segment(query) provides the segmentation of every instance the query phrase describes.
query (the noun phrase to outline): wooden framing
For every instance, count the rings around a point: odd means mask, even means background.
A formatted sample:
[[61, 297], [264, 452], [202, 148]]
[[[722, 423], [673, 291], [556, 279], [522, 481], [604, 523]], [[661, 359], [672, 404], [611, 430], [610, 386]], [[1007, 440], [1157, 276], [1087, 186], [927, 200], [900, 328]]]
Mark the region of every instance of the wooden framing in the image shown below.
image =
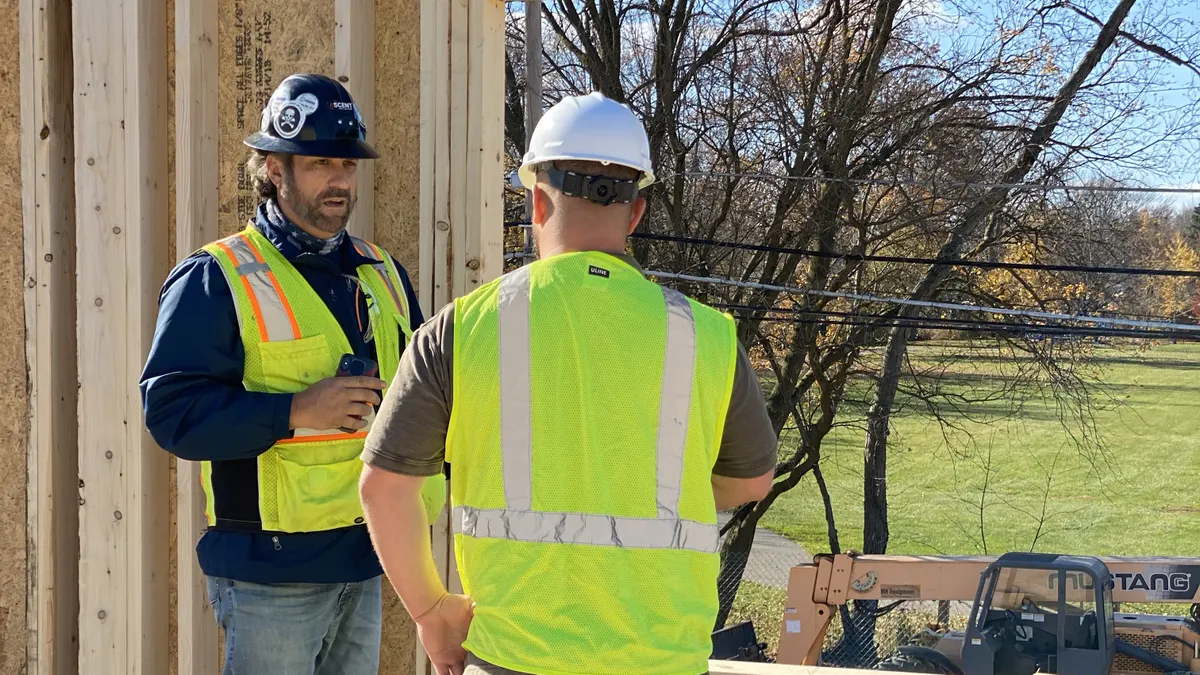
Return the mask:
[[[499, 276], [503, 269], [502, 190], [503, 181], [504, 7], [502, 0], [453, 0], [438, 2], [422, 2], [421, 27], [421, 146], [419, 295], [425, 316], [431, 316], [456, 298]], [[442, 580], [452, 592], [462, 591], [454, 559], [448, 505], [433, 527], [433, 552]], [[419, 675], [429, 673], [427, 658], [418, 642], [415, 657], [415, 672]]]
[[77, 433], [74, 149], [72, 118], [71, 6], [68, 0], [22, 0], [19, 7], [20, 45], [24, 266], [24, 293], [29, 399], [26, 448], [28, 473], [27, 506], [27, 638], [25, 671], [31, 675], [72, 675], [78, 671], [77, 631], [78, 479]]
[[91, 0], [73, 3], [73, 30], [76, 209], [78, 256], [79, 423], [80, 595], [80, 662], [97, 675], [154, 675], [167, 672], [168, 588], [168, 456], [152, 442], [142, 422], [138, 377], [152, 338], [159, 290], [167, 270], [167, 145], [166, 0]]
[[[168, 137], [168, 0], [19, 0], [26, 348], [29, 369], [27, 535], [28, 544], [26, 672], [32, 675], [118, 674], [155, 675], [168, 672], [169, 459], [145, 431], [138, 381], [152, 338], [159, 290], [168, 270], [168, 143], [176, 143], [176, 258], [181, 259], [219, 235], [219, 4], [210, 0], [174, 0], [176, 138]], [[500, 0], [421, 0], [419, 276], [421, 303], [427, 315], [498, 275], [502, 269], [502, 202], [504, 5]], [[198, 465], [177, 461], [178, 674], [215, 673], [219, 659], [215, 624], [193, 548], [205, 525]], [[369, 130], [375, 130], [375, 3], [365, 0], [334, 0], [334, 73], [355, 95]], [[371, 161], [363, 163], [353, 232], [373, 237], [374, 179]], [[439, 570], [450, 589], [461, 590], [453, 561], [447, 510], [433, 527]], [[417, 672], [427, 672], [423, 653], [418, 655]]]
[[[335, 57], [334, 68], [336, 78], [346, 86], [359, 108], [368, 132], [368, 142], [375, 136], [375, 5], [373, 0], [335, 0]], [[375, 160], [358, 163], [358, 200], [346, 230], [369, 241], [374, 238]]]
[[[176, 260], [182, 260], [205, 244], [218, 238], [218, 54], [217, 50], [218, 4], [212, 0], [175, 0], [176, 210]], [[205, 496], [202, 489], [200, 463], [177, 460], [177, 558], [176, 579], [177, 595], [178, 675], [209, 675], [218, 671], [218, 634], [207, 592], [206, 580], [199, 567], [194, 550], [205, 526]]]

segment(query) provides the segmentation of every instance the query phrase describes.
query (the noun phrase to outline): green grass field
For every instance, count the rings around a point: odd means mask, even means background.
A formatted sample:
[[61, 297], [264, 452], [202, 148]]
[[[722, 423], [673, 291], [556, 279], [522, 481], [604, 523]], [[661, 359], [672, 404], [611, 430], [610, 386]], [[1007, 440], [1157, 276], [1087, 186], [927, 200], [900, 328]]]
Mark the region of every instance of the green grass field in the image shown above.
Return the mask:
[[[978, 554], [996, 554], [1009, 550], [1030, 550], [1036, 538], [1036, 550], [1101, 555], [1200, 555], [1200, 345], [1159, 345], [1141, 353], [1132, 348], [1098, 347], [1087, 363], [1100, 368], [1094, 381], [1117, 402], [1101, 398], [1093, 420], [1105, 449], [1081, 449], [1068, 433], [1054, 398], [1032, 384], [1021, 387], [1022, 407], [1014, 409], [1014, 397], [997, 394], [1026, 362], [988, 350], [936, 344], [913, 347], [910, 355], [916, 369], [944, 363], [942, 386], [949, 397], [993, 398], [961, 404], [944, 416], [961, 428], [945, 434], [933, 415], [910, 397], [900, 397], [900, 413], [893, 418], [888, 461], [890, 553]], [[859, 423], [834, 429], [824, 443], [822, 465], [834, 506], [842, 548], [860, 548], [862, 524], [862, 472], [867, 386], [855, 386], [840, 418]], [[813, 553], [828, 551], [827, 529], [817, 484], [809, 476], [774, 505], [761, 524], [796, 541]], [[795, 440], [785, 435], [780, 449]]]
[[[942, 363], [945, 394], [986, 400], [963, 404], [944, 415], [960, 429], [945, 433], [932, 414], [911, 397], [901, 397], [889, 445], [888, 480], [891, 553], [978, 554], [999, 554], [1011, 549], [1101, 555], [1149, 555], [1200, 556], [1200, 345], [1160, 345], [1142, 353], [1130, 348], [1099, 347], [1086, 362], [1097, 370], [1093, 379], [1112, 400], [1098, 398], [1093, 422], [1104, 448], [1080, 448], [1064, 427], [1057, 402], [1034, 385], [1020, 387], [1017, 398], [999, 394], [1027, 361], [961, 345], [939, 344], [913, 347], [910, 358], [917, 370]], [[870, 389], [858, 383], [843, 410], [843, 419], [859, 422], [834, 430], [824, 444], [822, 467], [833, 501], [842, 548], [861, 547], [863, 477], [864, 418]], [[774, 505], [761, 524], [796, 541], [812, 553], [828, 552], [827, 526], [818, 488], [810, 475]], [[785, 591], [744, 581], [731, 613], [730, 624], [749, 617], [772, 653], [778, 642]], [[887, 651], [913, 627], [880, 624], [880, 650]], [[1126, 611], [1186, 613], [1189, 605], [1125, 607]], [[887, 621], [918, 624], [933, 617], [897, 613]], [[840, 635], [840, 621], [832, 622], [827, 646]], [[785, 434], [781, 448], [796, 441]]]

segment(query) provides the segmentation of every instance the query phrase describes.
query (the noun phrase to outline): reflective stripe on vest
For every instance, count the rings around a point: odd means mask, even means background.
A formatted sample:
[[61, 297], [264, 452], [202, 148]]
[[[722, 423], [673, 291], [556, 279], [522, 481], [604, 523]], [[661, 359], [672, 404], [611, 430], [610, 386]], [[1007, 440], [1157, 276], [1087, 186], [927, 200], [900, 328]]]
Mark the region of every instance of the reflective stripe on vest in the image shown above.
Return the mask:
[[371, 266], [375, 272], [379, 275], [390, 294], [395, 307], [400, 314], [407, 317], [406, 304], [398, 289], [394, 285], [389, 271], [388, 256], [373, 244], [352, 236], [351, 240], [357, 252], [364, 257], [372, 257], [379, 261]]
[[261, 254], [250, 240], [244, 235], [229, 238], [215, 244], [237, 263], [236, 268], [253, 307], [261, 339], [265, 341], [278, 341], [300, 339], [301, 333], [296, 318], [278, 281]]
[[504, 276], [498, 288], [501, 462], [506, 509], [483, 509], [460, 505], [454, 506], [454, 532], [476, 538], [489, 538], [538, 543], [566, 543], [635, 548], [685, 549], [715, 554], [719, 546], [719, 526], [680, 518], [677, 510], [682, 489], [684, 459], [696, 347], [695, 326], [688, 298], [673, 289], [662, 288], [668, 313], [666, 343], [656, 448], [657, 518], [620, 517], [591, 514], [532, 511], [532, 441], [529, 267], [523, 267]]

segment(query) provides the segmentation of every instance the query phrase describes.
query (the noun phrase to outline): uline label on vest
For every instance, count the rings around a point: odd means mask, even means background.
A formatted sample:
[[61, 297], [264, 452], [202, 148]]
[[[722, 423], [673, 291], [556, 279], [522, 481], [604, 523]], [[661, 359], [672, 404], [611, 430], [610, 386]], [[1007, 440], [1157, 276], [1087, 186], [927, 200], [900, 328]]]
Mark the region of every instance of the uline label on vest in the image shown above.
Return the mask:
[[610, 271], [593, 265], [589, 265], [588, 272], [589, 274], [606, 278], [610, 278]]

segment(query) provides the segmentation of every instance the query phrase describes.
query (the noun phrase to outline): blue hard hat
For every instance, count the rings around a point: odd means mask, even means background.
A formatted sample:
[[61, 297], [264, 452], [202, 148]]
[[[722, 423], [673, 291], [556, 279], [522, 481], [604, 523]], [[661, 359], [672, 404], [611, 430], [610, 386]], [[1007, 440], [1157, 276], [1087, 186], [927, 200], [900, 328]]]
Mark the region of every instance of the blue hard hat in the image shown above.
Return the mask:
[[280, 83], [263, 109], [260, 130], [248, 136], [243, 142], [249, 147], [268, 152], [325, 157], [371, 159], [381, 157], [366, 141], [366, 128], [358, 108], [346, 88], [334, 79], [319, 74], [303, 73], [289, 76]]

